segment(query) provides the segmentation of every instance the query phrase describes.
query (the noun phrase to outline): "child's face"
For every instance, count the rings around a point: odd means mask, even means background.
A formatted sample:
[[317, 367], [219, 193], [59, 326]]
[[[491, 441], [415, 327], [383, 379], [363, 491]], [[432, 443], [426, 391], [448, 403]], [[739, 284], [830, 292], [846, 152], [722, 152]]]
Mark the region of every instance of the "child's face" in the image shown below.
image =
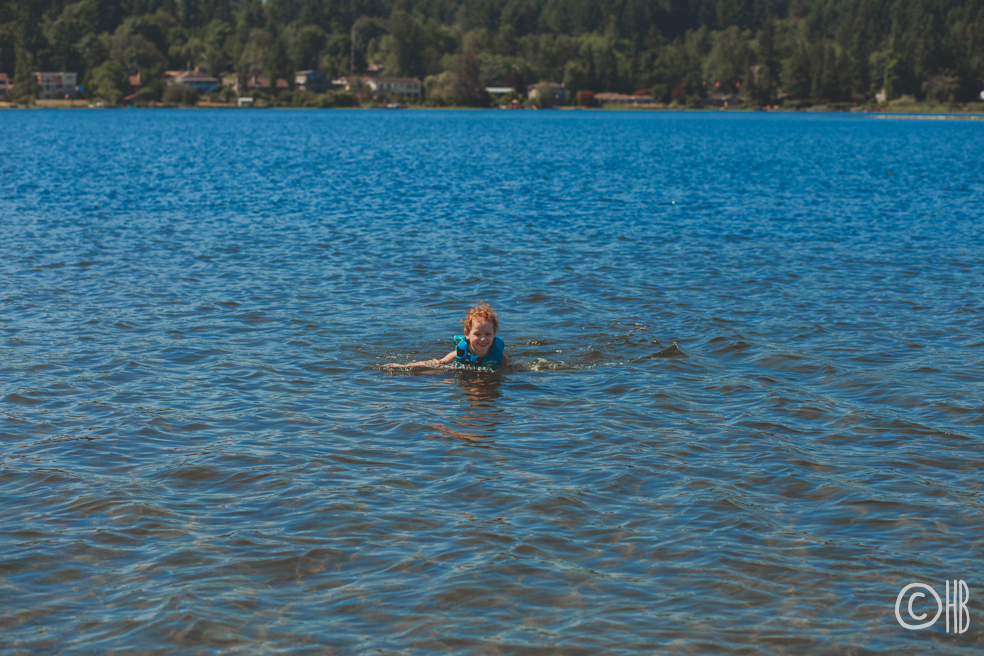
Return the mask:
[[492, 322], [488, 321], [475, 321], [466, 331], [466, 336], [468, 340], [469, 348], [474, 354], [480, 357], [487, 355], [493, 343], [495, 336], [495, 332]]

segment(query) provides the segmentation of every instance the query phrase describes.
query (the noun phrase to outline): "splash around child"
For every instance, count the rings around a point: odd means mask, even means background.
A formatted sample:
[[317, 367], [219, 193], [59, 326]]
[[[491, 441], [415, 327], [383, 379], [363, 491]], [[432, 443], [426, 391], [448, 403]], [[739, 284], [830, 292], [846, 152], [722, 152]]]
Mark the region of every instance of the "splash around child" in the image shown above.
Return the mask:
[[461, 321], [464, 326], [465, 335], [454, 335], [455, 350], [440, 358], [403, 364], [395, 363], [386, 364], [383, 368], [402, 367], [425, 367], [454, 363], [465, 366], [493, 369], [497, 369], [506, 365], [503, 340], [497, 336], [499, 324], [497, 315], [488, 304], [482, 303], [471, 309]]

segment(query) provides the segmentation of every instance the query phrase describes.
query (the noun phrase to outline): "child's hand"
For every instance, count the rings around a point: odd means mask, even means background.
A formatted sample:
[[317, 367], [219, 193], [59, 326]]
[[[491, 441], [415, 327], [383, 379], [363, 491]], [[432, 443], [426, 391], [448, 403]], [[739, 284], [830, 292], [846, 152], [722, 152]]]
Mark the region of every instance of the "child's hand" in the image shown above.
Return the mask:
[[390, 368], [400, 367], [405, 366], [399, 363], [389, 363], [383, 365], [383, 368]]

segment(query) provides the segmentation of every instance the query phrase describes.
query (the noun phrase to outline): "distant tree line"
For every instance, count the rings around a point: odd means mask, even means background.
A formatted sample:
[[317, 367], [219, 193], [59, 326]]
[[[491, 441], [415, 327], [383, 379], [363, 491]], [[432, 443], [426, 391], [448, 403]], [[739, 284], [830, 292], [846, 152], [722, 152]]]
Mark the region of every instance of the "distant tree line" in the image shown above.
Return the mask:
[[759, 105], [773, 104], [781, 97], [800, 103], [867, 103], [883, 89], [888, 100], [904, 95], [944, 103], [974, 101], [984, 86], [984, 0], [78, 0], [0, 0], [0, 69], [14, 79], [13, 97], [28, 97], [37, 90], [32, 75], [37, 71], [77, 71], [88, 96], [117, 97], [124, 92], [128, 76], [140, 73], [147, 98], [160, 100], [165, 92], [163, 71], [196, 67], [217, 77], [221, 73], [286, 79], [292, 87], [294, 70], [318, 69], [335, 78], [371, 68], [386, 76], [411, 76], [423, 79], [428, 100], [435, 104], [488, 105], [486, 86], [511, 86], [519, 93], [540, 81], [564, 82], [571, 100], [581, 91], [633, 93], [644, 89], [663, 102], [695, 103], [707, 95], [738, 93]]

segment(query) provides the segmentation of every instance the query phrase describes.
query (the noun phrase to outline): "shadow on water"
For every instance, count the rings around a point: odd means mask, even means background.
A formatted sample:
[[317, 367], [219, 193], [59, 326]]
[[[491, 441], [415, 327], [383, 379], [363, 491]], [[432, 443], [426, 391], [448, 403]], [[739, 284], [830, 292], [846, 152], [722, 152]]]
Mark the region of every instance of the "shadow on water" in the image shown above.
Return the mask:
[[433, 426], [443, 434], [457, 439], [473, 442], [484, 440], [494, 436], [497, 426], [501, 423], [496, 416], [502, 411], [497, 406], [497, 402], [501, 395], [502, 372], [482, 372], [462, 370], [456, 370], [447, 377], [438, 379], [440, 383], [453, 386], [455, 392], [453, 405], [450, 412], [442, 411], [439, 415], [451, 425], [438, 423]]

